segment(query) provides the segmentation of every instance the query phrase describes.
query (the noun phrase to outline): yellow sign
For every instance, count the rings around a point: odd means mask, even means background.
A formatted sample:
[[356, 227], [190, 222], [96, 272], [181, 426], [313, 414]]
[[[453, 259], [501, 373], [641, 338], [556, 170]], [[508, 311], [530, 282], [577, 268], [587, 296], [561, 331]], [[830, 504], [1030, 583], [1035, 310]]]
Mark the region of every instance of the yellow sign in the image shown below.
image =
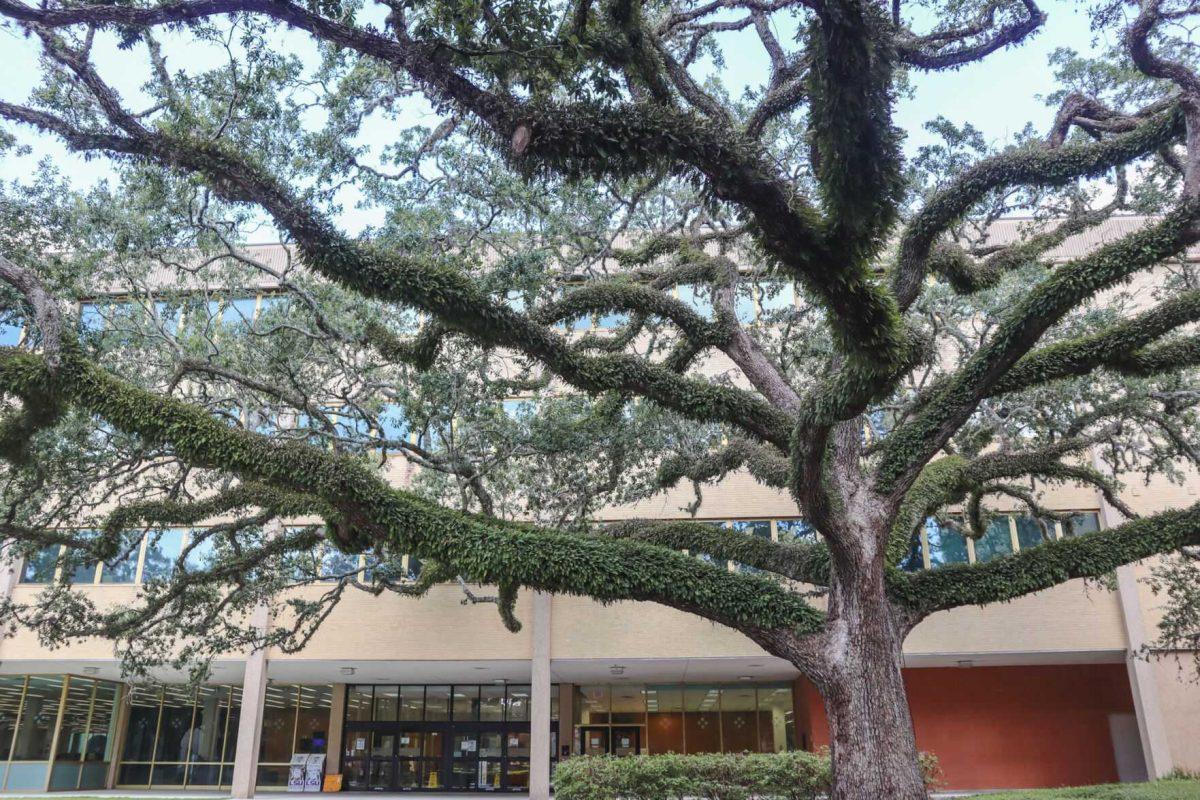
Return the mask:
[[324, 780], [323, 789], [324, 792], [338, 792], [342, 791], [343, 777], [341, 774], [331, 774], [325, 776]]

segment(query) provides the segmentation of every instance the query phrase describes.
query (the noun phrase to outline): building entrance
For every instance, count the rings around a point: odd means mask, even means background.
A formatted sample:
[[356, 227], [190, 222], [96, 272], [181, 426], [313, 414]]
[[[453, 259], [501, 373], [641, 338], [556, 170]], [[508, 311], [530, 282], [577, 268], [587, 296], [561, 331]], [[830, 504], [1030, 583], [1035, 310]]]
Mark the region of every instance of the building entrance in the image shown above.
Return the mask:
[[[345, 788], [352, 791], [528, 791], [530, 774], [531, 732], [528, 709], [528, 686], [374, 686], [360, 685], [348, 687], [342, 766]], [[551, 742], [556, 742], [557, 722], [551, 721]]]
[[580, 731], [581, 735], [581, 746], [584, 755], [603, 755], [630, 756], [639, 754], [643, 732], [641, 726], [582, 726]]

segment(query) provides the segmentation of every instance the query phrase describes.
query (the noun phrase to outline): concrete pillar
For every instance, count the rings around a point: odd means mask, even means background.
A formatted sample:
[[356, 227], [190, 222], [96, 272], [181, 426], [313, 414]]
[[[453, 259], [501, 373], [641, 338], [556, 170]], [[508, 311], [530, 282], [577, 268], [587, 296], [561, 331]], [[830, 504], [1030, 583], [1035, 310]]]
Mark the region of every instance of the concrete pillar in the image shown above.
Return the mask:
[[532, 626], [532, 651], [530, 767], [530, 800], [550, 800], [550, 728], [551, 692], [550, 651], [551, 595], [537, 591], [533, 597]]
[[[256, 649], [248, 655], [245, 666], [233, 775], [231, 782], [231, 796], [240, 800], [254, 797], [267, 683], [268, 658], [265, 649]], [[251, 625], [261, 631], [266, 631], [270, 623], [270, 607], [263, 601], [254, 611], [250, 620]], [[271, 521], [265, 528], [266, 535], [272, 538], [279, 533], [281, 526], [278, 521]]]
[[[267, 659], [265, 650], [259, 649], [249, 655], [246, 662], [236, 746], [234, 768], [230, 791], [233, 798], [246, 799], [254, 796], [267, 682]], [[266, 608], [262, 607], [261, 616], [264, 625], [267, 617]]]
[[[1128, 645], [1126, 663], [1147, 775], [1152, 780], [1166, 776], [1173, 768], [1168, 737], [1159, 697], [1158, 686], [1152, 665], [1146, 659], [1142, 651], [1148, 642], [1140, 601], [1135, 566], [1130, 564], [1119, 567], [1116, 571], [1118, 594]], [[1097, 491], [1102, 529], [1118, 525], [1125, 521], [1123, 515], [1106, 500], [1101, 492]], [[1103, 472], [1104, 464], [1094, 450], [1092, 456], [1094, 469]]]
[[327, 735], [327, 764], [326, 775], [335, 775], [341, 772], [340, 761], [342, 754], [342, 739], [345, 716], [346, 683], [334, 683], [332, 687], [331, 707]]

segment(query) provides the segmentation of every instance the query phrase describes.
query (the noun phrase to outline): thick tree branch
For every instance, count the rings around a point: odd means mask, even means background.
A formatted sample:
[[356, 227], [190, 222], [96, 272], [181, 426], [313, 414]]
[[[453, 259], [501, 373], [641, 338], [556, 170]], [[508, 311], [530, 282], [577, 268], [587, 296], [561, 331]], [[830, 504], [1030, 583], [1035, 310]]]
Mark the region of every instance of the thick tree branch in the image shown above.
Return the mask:
[[795, 596], [760, 578], [729, 573], [656, 546], [624, 541], [604, 542], [453, 511], [392, 487], [358, 461], [300, 443], [279, 443], [251, 432], [230, 428], [195, 406], [130, 386], [75, 356], [52, 377], [40, 356], [0, 352], [0, 378], [11, 391], [23, 394], [32, 387], [50, 385], [60, 397], [153, 444], [168, 445], [186, 462], [324, 501], [335, 514], [328, 523], [340, 545], [354, 550], [374, 545], [438, 560], [474, 581], [491, 584], [508, 583], [550, 592], [586, 595], [602, 601], [629, 599], [657, 602], [744, 629], [789, 628], [803, 633], [821, 629], [822, 615]]

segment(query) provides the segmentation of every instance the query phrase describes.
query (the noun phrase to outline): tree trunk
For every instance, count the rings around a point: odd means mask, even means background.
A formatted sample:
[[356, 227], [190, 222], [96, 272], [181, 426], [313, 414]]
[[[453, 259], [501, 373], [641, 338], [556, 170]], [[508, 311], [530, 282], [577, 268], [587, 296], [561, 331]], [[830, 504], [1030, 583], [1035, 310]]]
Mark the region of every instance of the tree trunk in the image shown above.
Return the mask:
[[882, 581], [867, 580], [866, 585], [834, 587], [831, 603], [836, 621], [831, 632], [826, 675], [821, 687], [829, 724], [834, 785], [831, 800], [924, 800], [928, 797], [919, 765], [914, 732], [901, 671], [903, 637], [884, 595]]

